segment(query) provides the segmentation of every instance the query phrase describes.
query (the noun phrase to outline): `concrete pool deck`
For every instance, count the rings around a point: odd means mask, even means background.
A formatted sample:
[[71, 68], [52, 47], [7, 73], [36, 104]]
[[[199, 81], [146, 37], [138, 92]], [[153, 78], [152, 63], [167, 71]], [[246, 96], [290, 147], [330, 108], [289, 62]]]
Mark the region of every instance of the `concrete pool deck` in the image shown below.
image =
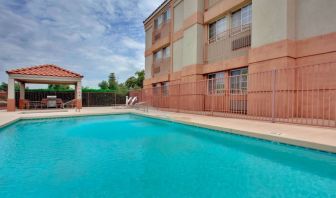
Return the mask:
[[309, 126], [267, 122], [261, 121], [238, 119], [218, 117], [207, 116], [191, 114], [161, 111], [151, 110], [147, 112], [132, 109], [105, 107], [92, 107], [88, 108], [84, 108], [79, 112], [77, 112], [73, 109], [62, 111], [43, 110], [39, 111], [20, 111], [12, 112], [0, 111], [0, 128], [21, 119], [45, 118], [66, 117], [78, 116], [95, 115], [113, 114], [132, 113], [181, 123], [223, 131], [236, 134], [243, 135], [273, 141], [299, 146], [325, 151], [329, 152], [336, 153], [336, 128], [328, 128]]

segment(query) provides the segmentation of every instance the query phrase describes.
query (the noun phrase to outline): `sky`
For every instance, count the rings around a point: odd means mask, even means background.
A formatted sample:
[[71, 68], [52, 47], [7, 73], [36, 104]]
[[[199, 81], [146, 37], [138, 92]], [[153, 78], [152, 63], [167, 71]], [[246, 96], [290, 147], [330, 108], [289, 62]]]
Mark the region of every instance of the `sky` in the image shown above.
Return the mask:
[[109, 73], [114, 72], [119, 82], [123, 82], [136, 71], [144, 69], [144, 58], [145, 38], [143, 22], [164, 0], [0, 0], [0, 82], [7, 82], [6, 70], [28, 66], [33, 66], [43, 64], [55, 64], [84, 75], [83, 86], [96, 87], [99, 82], [106, 79]]

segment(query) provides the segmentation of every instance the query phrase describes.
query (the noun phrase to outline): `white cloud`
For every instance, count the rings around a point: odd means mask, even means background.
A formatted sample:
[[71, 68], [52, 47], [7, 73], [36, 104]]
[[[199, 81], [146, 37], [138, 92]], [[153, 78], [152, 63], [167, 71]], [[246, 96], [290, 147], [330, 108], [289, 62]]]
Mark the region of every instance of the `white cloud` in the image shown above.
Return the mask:
[[93, 0], [60, 0], [56, 1], [52, 0], [32, 0], [28, 1], [16, 0], [9, 1], [5, 0], [0, 0], [0, 81], [6, 81], [7, 77], [4, 71], [9, 69], [26, 66], [50, 63], [56, 64], [78, 72], [84, 75], [84, 85], [93, 87], [97, 86], [98, 82], [107, 78], [109, 72], [115, 72], [119, 81], [123, 81], [137, 70], [144, 68], [144, 34], [142, 21], [164, 0], [144, 0], [140, 1], [134, 0], [103, 0], [99, 1]]

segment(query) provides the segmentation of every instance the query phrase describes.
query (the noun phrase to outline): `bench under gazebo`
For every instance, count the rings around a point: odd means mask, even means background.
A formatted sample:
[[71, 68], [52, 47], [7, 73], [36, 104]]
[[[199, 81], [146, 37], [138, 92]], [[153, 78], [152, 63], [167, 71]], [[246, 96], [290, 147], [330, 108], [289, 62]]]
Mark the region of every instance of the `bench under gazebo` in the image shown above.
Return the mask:
[[[56, 84], [75, 85], [75, 91], [74, 106], [78, 109], [82, 109], [82, 104], [81, 81], [83, 76], [77, 73], [67, 70], [55, 65], [49, 64], [41, 65], [30, 67], [21, 68], [7, 71], [8, 77], [8, 90], [7, 107], [7, 111], [16, 111], [15, 96], [15, 82], [18, 82], [20, 86], [19, 106], [20, 110], [24, 108], [26, 104], [25, 95], [25, 84], [29, 83], [34, 84]], [[62, 107], [58, 103], [55, 98], [51, 97], [50, 96], [49, 100], [55, 102], [56, 107]]]

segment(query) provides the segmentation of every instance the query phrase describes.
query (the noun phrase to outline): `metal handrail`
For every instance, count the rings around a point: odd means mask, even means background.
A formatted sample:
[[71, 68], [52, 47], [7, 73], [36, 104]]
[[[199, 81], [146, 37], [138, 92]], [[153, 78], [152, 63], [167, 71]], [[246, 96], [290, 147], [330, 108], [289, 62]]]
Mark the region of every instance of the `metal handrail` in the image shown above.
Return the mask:
[[[68, 101], [64, 103], [63, 102], [62, 108], [64, 109], [66, 105], [67, 105], [76, 101], [76, 99], [75, 99]], [[72, 109], [73, 107], [75, 105], [72, 105]]]
[[143, 106], [144, 107], [143, 110], [144, 112], [148, 112], [149, 106], [150, 105], [146, 102], [140, 102], [138, 103], [134, 104], [136, 105], [132, 105], [135, 109], [139, 110], [141, 106], [142, 107]]

